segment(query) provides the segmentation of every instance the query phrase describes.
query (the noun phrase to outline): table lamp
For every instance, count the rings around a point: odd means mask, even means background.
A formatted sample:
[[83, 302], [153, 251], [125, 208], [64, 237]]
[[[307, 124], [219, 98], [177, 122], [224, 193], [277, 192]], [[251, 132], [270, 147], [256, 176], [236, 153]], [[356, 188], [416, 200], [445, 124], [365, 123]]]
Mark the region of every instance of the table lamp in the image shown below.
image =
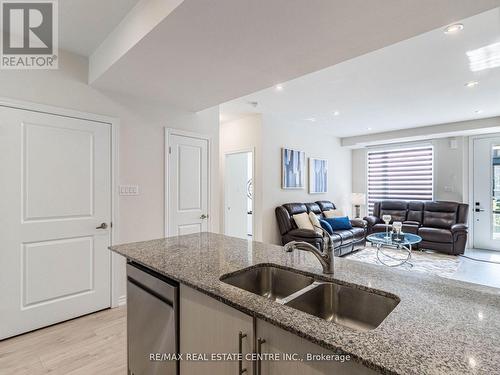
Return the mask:
[[360, 209], [361, 205], [365, 205], [366, 199], [366, 195], [363, 193], [352, 193], [352, 204], [354, 205], [355, 209], [355, 217], [358, 218], [360, 217]]

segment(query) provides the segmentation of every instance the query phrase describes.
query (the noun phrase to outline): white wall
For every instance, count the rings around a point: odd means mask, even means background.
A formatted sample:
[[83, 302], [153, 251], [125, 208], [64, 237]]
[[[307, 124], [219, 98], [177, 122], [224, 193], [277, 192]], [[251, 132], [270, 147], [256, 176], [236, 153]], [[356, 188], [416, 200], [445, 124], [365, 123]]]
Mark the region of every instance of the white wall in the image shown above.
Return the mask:
[[[265, 113], [245, 117], [221, 124], [221, 156], [226, 152], [254, 147], [256, 151], [256, 166], [255, 187], [257, 200], [256, 205], [256, 239], [269, 243], [281, 244], [281, 240], [274, 210], [279, 205], [292, 202], [313, 202], [319, 200], [331, 200], [342, 210], [347, 214], [351, 213], [351, 149], [340, 147], [340, 139], [313, 125], [293, 124], [281, 120], [273, 115]], [[308, 194], [308, 182], [306, 177], [306, 188], [302, 190], [281, 190], [281, 147], [286, 147], [305, 151], [306, 158], [315, 157], [327, 159], [329, 163], [329, 192], [325, 194]]]
[[[78, 55], [60, 51], [59, 69], [52, 71], [38, 70], [30, 71], [0, 70], [0, 97], [8, 98], [115, 117], [120, 120], [119, 150], [119, 184], [140, 184], [140, 195], [132, 197], [120, 197], [119, 208], [119, 242], [137, 241], [163, 237], [164, 207], [164, 126], [209, 134], [213, 139], [212, 178], [212, 230], [219, 231], [219, 172], [218, 141], [219, 117], [218, 108], [215, 107], [195, 114], [169, 107], [167, 103], [141, 103], [139, 98], [127, 98], [97, 91], [87, 84], [88, 60]], [[115, 277], [120, 282], [118, 295], [125, 295], [124, 260], [119, 265], [119, 274]]]
[[[352, 190], [351, 161], [351, 150], [340, 146], [340, 139], [331, 135], [324, 129], [317, 128], [313, 124], [309, 125], [299, 124], [291, 124], [269, 114], [263, 114], [263, 121], [263, 189], [263, 241], [280, 245], [281, 241], [274, 210], [279, 205], [292, 202], [313, 202], [319, 200], [331, 200], [342, 210], [347, 214], [351, 214], [351, 206], [350, 202]], [[281, 147], [303, 150], [306, 154], [307, 162], [309, 157], [314, 157], [327, 159], [329, 164], [328, 185], [329, 192], [325, 194], [309, 194], [306, 180], [306, 188], [302, 190], [281, 190]]]
[[134, 112], [134, 120], [126, 119], [127, 123], [121, 126], [120, 143], [120, 180], [122, 184], [139, 184], [141, 193], [140, 197], [121, 197], [120, 201], [121, 233], [120, 242], [127, 242], [164, 237], [164, 132], [166, 127], [184, 130], [209, 135], [212, 143], [211, 172], [211, 208], [210, 217], [211, 231], [218, 232], [220, 226], [219, 203], [220, 189], [219, 178], [219, 113], [216, 107], [195, 113], [191, 113], [173, 109], [162, 103], [139, 103], [133, 98], [126, 98], [114, 96], [115, 100]]
[[[463, 191], [466, 187], [466, 177], [464, 173], [464, 165], [468, 165], [468, 137], [456, 137], [454, 138], [448, 138], [433, 140], [435, 165], [434, 163], [434, 194], [436, 200], [466, 202], [468, 199], [467, 191]], [[450, 140], [456, 140], [456, 148], [450, 147]]]
[[[460, 136], [459, 137], [435, 139], [428, 141], [434, 145], [434, 199], [463, 202], [468, 202], [468, 137]], [[352, 150], [353, 169], [352, 181], [353, 191], [366, 193], [367, 187], [366, 172], [367, 174], [366, 158], [367, 148], [361, 148]], [[412, 145], [412, 143], [398, 143], [397, 145], [391, 144], [386, 146], [389, 148], [407, 145]], [[456, 140], [456, 148], [450, 147], [450, 140]], [[377, 146], [378, 149], [384, 146]]]
[[[367, 172], [366, 153], [366, 149], [356, 149], [352, 150], [352, 189], [354, 193], [367, 193]], [[363, 217], [367, 215], [367, 207], [363, 205], [360, 209], [360, 216]]]
[[[260, 114], [255, 114], [233, 121], [222, 123], [220, 127], [220, 170], [221, 186], [224, 186], [224, 155], [231, 152], [252, 149], [254, 150], [254, 190], [253, 213], [255, 226], [254, 227], [254, 240], [262, 241], [262, 209], [263, 193], [262, 188], [263, 184], [262, 173], [262, 117]], [[224, 207], [221, 203], [221, 217], [223, 220], [224, 212]]]

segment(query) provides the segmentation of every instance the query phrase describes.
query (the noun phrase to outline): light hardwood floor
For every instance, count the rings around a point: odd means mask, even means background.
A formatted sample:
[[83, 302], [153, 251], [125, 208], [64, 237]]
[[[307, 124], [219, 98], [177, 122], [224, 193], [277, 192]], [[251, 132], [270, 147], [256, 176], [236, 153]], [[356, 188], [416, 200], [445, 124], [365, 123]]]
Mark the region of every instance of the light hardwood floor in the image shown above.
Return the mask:
[[109, 309], [9, 339], [0, 342], [0, 374], [33, 375], [43, 374], [86, 375], [123, 375], [127, 373], [126, 358], [126, 308], [122, 307], [114, 309]]

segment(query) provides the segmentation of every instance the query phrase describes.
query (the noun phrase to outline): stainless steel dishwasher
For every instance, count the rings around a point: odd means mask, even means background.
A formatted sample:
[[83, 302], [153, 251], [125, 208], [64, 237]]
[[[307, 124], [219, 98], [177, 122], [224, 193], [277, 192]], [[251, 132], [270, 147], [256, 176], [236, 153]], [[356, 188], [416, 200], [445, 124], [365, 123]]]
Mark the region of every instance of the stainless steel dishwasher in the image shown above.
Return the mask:
[[132, 262], [127, 264], [127, 331], [128, 353], [128, 375], [177, 375], [179, 371], [179, 361], [168, 360], [168, 354], [177, 354], [179, 350], [179, 335], [178, 331], [179, 317], [179, 294], [178, 284], [150, 270]]

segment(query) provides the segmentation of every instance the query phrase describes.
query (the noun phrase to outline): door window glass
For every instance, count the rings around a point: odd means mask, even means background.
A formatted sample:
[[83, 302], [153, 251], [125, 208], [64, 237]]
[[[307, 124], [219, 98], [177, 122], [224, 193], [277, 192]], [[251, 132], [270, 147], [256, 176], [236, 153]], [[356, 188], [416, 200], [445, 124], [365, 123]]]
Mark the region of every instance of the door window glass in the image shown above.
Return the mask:
[[493, 239], [500, 239], [500, 145], [494, 145], [492, 148], [492, 227], [492, 235]]

